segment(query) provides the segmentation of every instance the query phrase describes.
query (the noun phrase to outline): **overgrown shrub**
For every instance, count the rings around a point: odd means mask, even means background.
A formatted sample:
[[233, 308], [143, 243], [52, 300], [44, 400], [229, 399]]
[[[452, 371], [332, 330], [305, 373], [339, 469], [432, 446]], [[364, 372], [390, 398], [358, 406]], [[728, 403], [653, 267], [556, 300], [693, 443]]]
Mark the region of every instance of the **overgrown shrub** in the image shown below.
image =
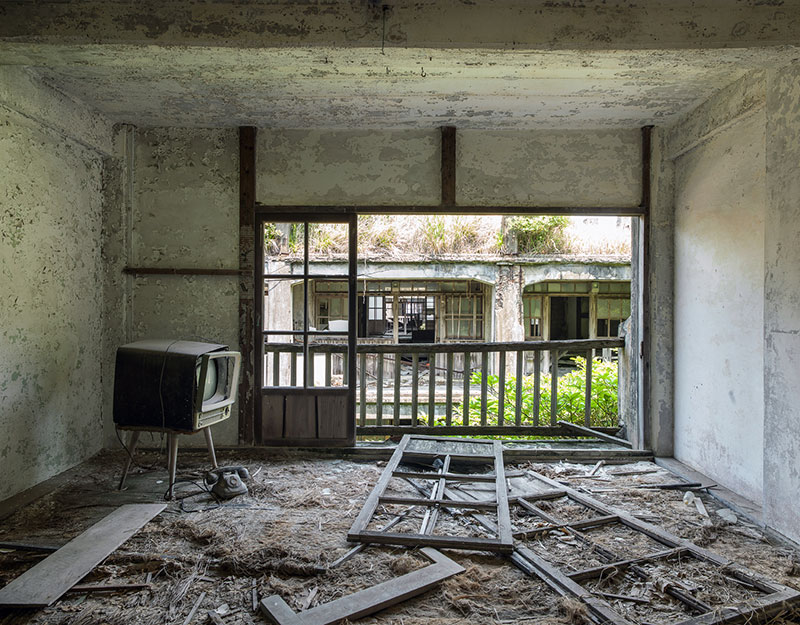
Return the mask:
[[[595, 427], [615, 427], [619, 424], [618, 405], [618, 362], [594, 358], [592, 367], [591, 425]], [[580, 424], [584, 424], [584, 402], [586, 371], [586, 359], [582, 357], [573, 357], [577, 368], [558, 377], [557, 419]], [[534, 375], [523, 377], [521, 415], [522, 425], [534, 425]], [[550, 392], [551, 374], [541, 374], [540, 381], [539, 425], [548, 425], [550, 421]], [[514, 409], [516, 402], [516, 377], [506, 377], [504, 398], [505, 404], [504, 419], [507, 424], [515, 424]], [[490, 375], [487, 379], [489, 390], [487, 402], [487, 417], [490, 424], [497, 424], [498, 408], [498, 376]], [[480, 397], [470, 396], [469, 415], [470, 425], [480, 425], [481, 404]], [[482, 372], [472, 372], [471, 385], [480, 386], [482, 379]], [[463, 404], [454, 407], [454, 412], [459, 415], [463, 413]]]
[[509, 219], [508, 230], [517, 238], [517, 249], [520, 254], [562, 253], [568, 251], [569, 243], [565, 230], [569, 224], [569, 218], [564, 216], [544, 216], [530, 217], [519, 216]]

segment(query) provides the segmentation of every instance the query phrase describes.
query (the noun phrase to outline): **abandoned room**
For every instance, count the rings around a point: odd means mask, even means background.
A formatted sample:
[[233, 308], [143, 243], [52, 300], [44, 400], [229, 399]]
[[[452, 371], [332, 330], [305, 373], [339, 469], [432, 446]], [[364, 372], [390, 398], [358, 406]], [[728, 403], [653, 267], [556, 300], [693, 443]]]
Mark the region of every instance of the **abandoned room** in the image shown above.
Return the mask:
[[[169, 3], [98, 0], [0, 1], [0, 609], [0, 624], [127, 624], [430, 625], [467, 623], [666, 625], [800, 622], [800, 58], [800, 0], [486, 1], [177, 0]], [[589, 235], [610, 227], [620, 240], [589, 249], [561, 235], [580, 225]]]

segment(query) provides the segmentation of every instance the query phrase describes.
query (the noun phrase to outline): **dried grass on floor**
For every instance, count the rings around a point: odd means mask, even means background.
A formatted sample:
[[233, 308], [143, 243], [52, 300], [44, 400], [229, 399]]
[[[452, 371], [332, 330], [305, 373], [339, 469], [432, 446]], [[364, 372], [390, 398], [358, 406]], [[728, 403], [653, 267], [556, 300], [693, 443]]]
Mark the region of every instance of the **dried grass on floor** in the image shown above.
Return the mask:
[[[428, 565], [418, 553], [401, 547], [370, 547], [337, 568], [320, 574], [316, 568], [331, 562], [351, 548], [344, 537], [384, 466], [338, 460], [266, 461], [245, 453], [221, 454], [221, 464], [244, 464], [254, 476], [248, 484], [251, 493], [218, 506], [192, 482], [182, 484], [178, 493], [199, 495], [175, 502], [93, 571], [87, 582], [141, 582], [151, 572], [153, 590], [101, 595], [67, 595], [48, 610], [0, 616], [0, 624], [21, 623], [79, 625], [172, 623], [180, 625], [201, 594], [207, 593], [192, 624], [206, 622], [205, 611], [227, 603], [234, 612], [223, 619], [226, 625], [264, 623], [263, 617], [252, 610], [252, 588], [262, 597], [279, 593], [295, 611], [319, 605]], [[526, 577], [505, 559], [484, 552], [446, 552], [468, 570], [447, 580], [425, 594], [358, 622], [373, 625], [449, 625], [459, 623], [515, 623], [521, 625], [563, 625], [586, 622], [582, 603], [560, 598], [539, 580]], [[758, 529], [742, 521], [730, 526], [715, 514], [719, 504], [701, 494], [711, 518], [701, 518], [694, 506], [684, 505], [680, 491], [638, 490], [637, 485], [675, 480], [665, 472], [614, 477], [618, 470], [654, 470], [650, 462], [620, 467], [601, 467], [598, 480], [576, 479], [592, 467], [568, 464], [523, 466], [563, 479], [606, 502], [651, 517], [677, 535], [707, 541], [707, 546], [784, 584], [798, 587], [798, 554], [783, 546], [769, 543]], [[74, 481], [13, 515], [0, 530], [0, 541], [59, 542], [76, 535], [124, 501], [158, 501], [164, 490], [164, 470], [132, 476], [128, 492], [118, 494], [114, 485], [123, 457], [109, 454], [94, 459], [86, 468], [87, 478]], [[550, 533], [526, 542], [540, 555], [570, 571], [600, 563], [596, 553], [562, 533], [560, 540]], [[655, 599], [646, 622], [660, 623], [689, 615], [657, 589], [643, 589], [625, 575], [604, 582], [603, 591], [646, 592]], [[23, 552], [0, 553], [0, 575], [7, 581], [42, 557]], [[441, 514], [442, 529], [448, 532], [477, 531], [466, 514]], [[205, 466], [204, 457], [182, 454], [178, 462], [184, 476], [197, 482]], [[535, 527], [541, 522], [516, 506], [511, 510], [515, 530]], [[723, 603], [736, 594], [723, 584], [709, 586]], [[578, 507], [565, 510], [570, 519], [595, 516]], [[792, 623], [796, 615], [786, 614], [769, 621], [773, 625]], [[408, 519], [409, 532], [418, 530], [423, 512]], [[536, 486], [516, 477], [511, 483], [523, 489]], [[393, 517], [391, 506], [378, 519], [384, 523]], [[143, 456], [144, 466], [159, 461], [155, 455]], [[412, 487], [398, 485], [399, 492], [417, 495]], [[627, 614], [622, 602], [611, 601], [615, 609]], [[676, 574], [667, 564], [665, 574]]]

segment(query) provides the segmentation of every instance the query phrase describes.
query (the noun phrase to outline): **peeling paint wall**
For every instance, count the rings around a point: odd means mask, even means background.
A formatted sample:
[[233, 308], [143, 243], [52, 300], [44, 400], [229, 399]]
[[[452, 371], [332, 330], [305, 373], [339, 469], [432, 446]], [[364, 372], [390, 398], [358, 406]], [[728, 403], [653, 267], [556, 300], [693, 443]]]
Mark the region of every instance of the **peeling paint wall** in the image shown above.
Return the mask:
[[715, 480], [754, 501], [761, 502], [762, 482], [764, 409], [763, 380], [764, 353], [763, 334], [765, 174], [764, 111], [750, 116], [679, 157], [675, 166], [675, 302], [674, 333], [675, 458], [704, 471]]
[[[465, 131], [457, 135], [457, 203], [468, 205], [534, 205], [637, 206], [640, 200], [640, 134], [638, 130], [588, 131]], [[438, 205], [440, 200], [440, 131], [435, 129], [426, 131], [382, 131], [260, 130], [258, 136], [258, 201], [264, 204], [359, 204]]]
[[636, 129], [608, 131], [536, 131], [522, 132], [469, 130], [457, 133], [457, 202], [463, 204], [487, 205], [590, 206], [638, 206], [641, 198], [641, 133]]
[[800, 112], [797, 104], [800, 99], [800, 62], [768, 74], [766, 99], [767, 123], [766, 128], [767, 146], [766, 165], [768, 189], [766, 220], [765, 299], [764, 318], [765, 352], [764, 386], [765, 392], [764, 514], [767, 523], [795, 540], [800, 542], [800, 503], [797, 496], [800, 490], [800, 336], [800, 183], [797, 166], [800, 161]]
[[675, 456], [762, 505], [764, 523], [794, 540], [800, 540], [800, 505], [795, 494], [800, 490], [798, 405], [800, 398], [800, 250], [800, 179], [796, 173], [800, 155], [800, 65], [796, 62], [780, 69], [750, 74], [706, 102], [669, 132], [668, 150], [675, 162], [675, 253]]
[[[238, 135], [236, 129], [198, 129], [154, 128], [136, 132], [133, 169], [132, 232], [129, 265], [162, 268], [185, 268], [238, 269], [239, 204], [238, 197]], [[135, 277], [131, 287], [131, 307], [132, 325], [128, 339], [132, 341], [148, 338], [183, 339], [227, 344], [232, 349], [238, 349], [238, 318], [239, 288], [237, 276], [182, 276], [148, 275]], [[220, 445], [233, 445], [238, 443], [236, 406], [233, 407], [233, 417], [213, 428], [215, 442]], [[206, 445], [202, 436], [182, 436], [179, 445]], [[143, 436], [141, 445], [153, 444], [153, 440]]]
[[[23, 74], [3, 71], [0, 80], [0, 188], [0, 355], [0, 464], [3, 468], [0, 501], [89, 458], [103, 447], [104, 400], [103, 387], [110, 383], [104, 339], [103, 204], [103, 155], [83, 142], [93, 133], [88, 113], [76, 111], [73, 104]], [[67, 119], [74, 123], [70, 137], [60, 123]], [[53, 117], [47, 103], [56, 103], [61, 117]], [[11, 104], [5, 96], [11, 94], [18, 99]]]

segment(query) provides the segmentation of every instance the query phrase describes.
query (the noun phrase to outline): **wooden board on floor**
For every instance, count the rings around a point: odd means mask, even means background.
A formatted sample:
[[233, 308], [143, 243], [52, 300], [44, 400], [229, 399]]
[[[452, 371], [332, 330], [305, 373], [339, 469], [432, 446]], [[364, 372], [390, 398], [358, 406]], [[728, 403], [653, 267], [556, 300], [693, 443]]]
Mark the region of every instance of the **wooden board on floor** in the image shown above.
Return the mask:
[[0, 607], [46, 607], [53, 603], [149, 521], [165, 509], [166, 504], [127, 504], [120, 507], [24, 573], [0, 590]]
[[280, 625], [330, 625], [346, 620], [351, 621], [376, 612], [424, 592], [441, 581], [464, 571], [462, 567], [434, 549], [424, 548], [421, 552], [432, 560], [433, 564], [363, 590], [296, 614], [279, 595], [274, 595], [261, 601], [261, 611], [273, 623]]

